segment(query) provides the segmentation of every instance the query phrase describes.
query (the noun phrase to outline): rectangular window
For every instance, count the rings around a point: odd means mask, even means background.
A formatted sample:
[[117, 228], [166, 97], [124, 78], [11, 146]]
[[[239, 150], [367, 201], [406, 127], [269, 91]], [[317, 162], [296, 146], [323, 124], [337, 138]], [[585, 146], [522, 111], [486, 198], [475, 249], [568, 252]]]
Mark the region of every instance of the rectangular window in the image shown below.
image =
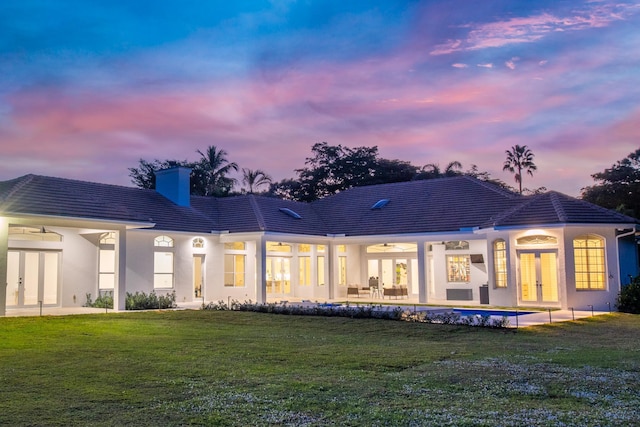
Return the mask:
[[343, 256], [339, 256], [338, 259], [338, 265], [339, 271], [338, 284], [344, 286], [348, 285], [347, 284], [347, 257]]
[[325, 258], [324, 256], [321, 256], [317, 257], [317, 285], [320, 286], [324, 286], [325, 284]]
[[99, 249], [99, 276], [98, 281], [100, 290], [113, 290], [115, 283], [115, 250]]
[[174, 272], [173, 257], [173, 252], [154, 252], [154, 288], [173, 288], [173, 276]]
[[299, 286], [311, 286], [311, 257], [299, 257]]
[[494, 272], [495, 288], [507, 288], [507, 266], [506, 243], [505, 241], [500, 239], [494, 242]]
[[233, 254], [224, 254], [224, 286], [229, 287], [245, 287], [245, 255]]
[[606, 286], [605, 277], [605, 251], [603, 239], [591, 238], [581, 239], [579, 238], [574, 240], [574, 250], [575, 270], [576, 288], [582, 290], [604, 290]]
[[447, 281], [450, 282], [465, 282], [465, 283], [470, 281], [470, 259], [469, 255], [446, 255], [447, 271]]

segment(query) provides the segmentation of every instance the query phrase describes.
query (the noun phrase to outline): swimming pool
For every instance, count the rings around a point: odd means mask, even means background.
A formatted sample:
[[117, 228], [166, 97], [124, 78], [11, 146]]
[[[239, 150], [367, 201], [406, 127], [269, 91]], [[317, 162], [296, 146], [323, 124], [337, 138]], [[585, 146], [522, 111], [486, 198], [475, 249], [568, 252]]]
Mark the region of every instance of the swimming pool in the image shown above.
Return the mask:
[[471, 316], [475, 315], [486, 316], [517, 316], [535, 313], [536, 312], [530, 311], [501, 310], [479, 309], [462, 309], [454, 308], [453, 312], [461, 315], [462, 316]]

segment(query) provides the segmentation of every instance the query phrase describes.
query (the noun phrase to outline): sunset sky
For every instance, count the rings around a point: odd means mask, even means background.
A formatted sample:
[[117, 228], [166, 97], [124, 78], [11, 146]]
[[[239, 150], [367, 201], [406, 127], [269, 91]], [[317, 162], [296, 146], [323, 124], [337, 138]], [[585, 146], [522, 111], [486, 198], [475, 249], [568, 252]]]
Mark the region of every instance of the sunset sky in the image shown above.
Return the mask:
[[640, 1], [474, 0], [395, 1], [389, 0], [266, 1], [6, 0], [0, 1], [0, 181], [31, 173], [131, 186], [127, 168], [137, 166], [139, 159], [198, 159], [195, 151], [213, 144], [228, 151], [228, 158], [245, 168], [266, 170], [274, 179], [293, 178], [316, 142], [357, 146], [378, 146], [381, 157], [410, 161], [416, 165], [461, 161], [465, 170], [473, 165], [514, 186], [513, 176], [502, 170], [506, 149], [516, 144], [530, 146], [539, 172], [523, 181], [526, 188], [547, 187], [576, 197], [584, 186], [594, 184], [591, 177], [640, 147]]

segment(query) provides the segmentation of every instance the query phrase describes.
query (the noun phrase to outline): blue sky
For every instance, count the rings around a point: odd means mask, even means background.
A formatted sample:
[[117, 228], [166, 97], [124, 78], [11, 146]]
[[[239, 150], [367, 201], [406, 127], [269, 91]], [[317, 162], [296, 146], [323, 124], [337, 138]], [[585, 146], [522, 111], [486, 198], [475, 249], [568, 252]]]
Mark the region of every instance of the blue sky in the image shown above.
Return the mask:
[[524, 181], [527, 188], [545, 187], [577, 196], [581, 187], [593, 184], [590, 174], [601, 171], [640, 147], [640, 1], [238, 1], [130, 1], [4, 0], [0, 6], [0, 180], [32, 173], [130, 185], [127, 168], [136, 166], [139, 159], [197, 159], [196, 150], [215, 145], [226, 150], [241, 167], [265, 170], [277, 179], [293, 177], [316, 141], [349, 146], [378, 146], [382, 157], [411, 161], [415, 165], [460, 161], [467, 170], [472, 164], [513, 185], [513, 177], [502, 171], [505, 150], [516, 144], [530, 146], [539, 171]]

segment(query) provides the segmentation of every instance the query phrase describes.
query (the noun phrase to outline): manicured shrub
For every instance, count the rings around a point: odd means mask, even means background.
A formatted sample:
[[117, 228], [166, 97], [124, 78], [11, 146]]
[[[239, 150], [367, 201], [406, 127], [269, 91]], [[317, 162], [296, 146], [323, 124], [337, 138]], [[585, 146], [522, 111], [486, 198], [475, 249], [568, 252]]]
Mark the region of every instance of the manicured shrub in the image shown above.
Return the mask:
[[510, 325], [507, 316], [497, 319], [487, 316], [476, 315], [472, 316], [462, 316], [455, 312], [434, 313], [423, 311], [411, 311], [398, 306], [394, 307], [379, 305], [360, 305], [356, 306], [332, 304], [317, 304], [310, 306], [296, 305], [290, 305], [285, 302], [279, 303], [265, 303], [261, 304], [248, 301], [241, 303], [235, 299], [228, 303], [224, 301], [212, 302], [202, 307], [202, 309], [216, 311], [229, 310], [290, 315], [307, 315], [333, 317], [366, 318], [406, 321], [410, 322], [475, 326], [494, 328], [506, 328]]
[[90, 293], [86, 294], [87, 301], [84, 305], [85, 307], [106, 308], [113, 309], [113, 291], [104, 291], [99, 294], [95, 301], [92, 301], [92, 297]]
[[640, 276], [636, 276], [629, 285], [623, 286], [617, 300], [616, 306], [619, 311], [629, 313], [640, 314]]
[[153, 291], [148, 295], [143, 292], [137, 292], [133, 294], [126, 292], [125, 309], [128, 310], [164, 309], [173, 308], [177, 307], [175, 301], [176, 297], [175, 292], [169, 293], [163, 296], [159, 296]]

